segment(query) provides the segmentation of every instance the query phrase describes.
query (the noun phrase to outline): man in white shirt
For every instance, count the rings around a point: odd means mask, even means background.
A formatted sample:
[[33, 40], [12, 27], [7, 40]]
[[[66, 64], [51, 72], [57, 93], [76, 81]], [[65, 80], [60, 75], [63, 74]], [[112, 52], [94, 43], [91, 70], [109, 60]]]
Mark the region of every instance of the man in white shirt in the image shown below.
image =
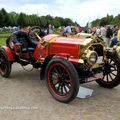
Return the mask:
[[100, 29], [100, 32], [103, 39], [106, 38], [106, 29], [103, 25]]
[[64, 34], [68, 33], [69, 34], [73, 33], [72, 32], [71, 28], [71, 24], [67, 24], [69, 25], [65, 27], [64, 30]]
[[107, 46], [107, 42], [106, 33], [106, 28], [103, 26], [101, 26], [100, 31], [101, 34], [100, 35], [103, 39]]
[[64, 32], [67, 33], [71, 34], [72, 33], [71, 26], [68, 25], [68, 26], [64, 28]]

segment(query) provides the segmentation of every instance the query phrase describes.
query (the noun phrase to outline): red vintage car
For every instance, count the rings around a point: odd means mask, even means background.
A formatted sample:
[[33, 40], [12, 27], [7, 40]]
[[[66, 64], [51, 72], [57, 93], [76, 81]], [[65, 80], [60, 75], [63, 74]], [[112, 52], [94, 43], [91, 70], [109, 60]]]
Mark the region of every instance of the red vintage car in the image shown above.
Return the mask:
[[19, 31], [10, 36], [7, 40], [6, 45], [1, 47], [0, 52], [0, 72], [1, 76], [5, 77], [9, 77], [11, 72], [11, 68], [12, 64], [16, 62], [22, 65], [23, 67], [29, 64], [33, 65], [33, 68], [41, 68], [40, 75], [41, 73], [41, 79], [45, 79], [47, 84], [48, 89], [52, 96], [57, 100], [61, 102], [65, 102], [66, 103], [72, 101], [77, 95], [79, 88], [79, 84], [95, 81], [100, 85], [107, 88], [111, 88], [115, 87], [120, 84], [120, 47], [116, 46], [112, 49], [107, 49], [105, 44], [102, 39], [96, 36], [85, 34], [80, 34], [72, 36], [65, 37], [53, 34], [46, 35], [42, 33], [40, 27], [34, 27], [29, 30], [25, 31]]

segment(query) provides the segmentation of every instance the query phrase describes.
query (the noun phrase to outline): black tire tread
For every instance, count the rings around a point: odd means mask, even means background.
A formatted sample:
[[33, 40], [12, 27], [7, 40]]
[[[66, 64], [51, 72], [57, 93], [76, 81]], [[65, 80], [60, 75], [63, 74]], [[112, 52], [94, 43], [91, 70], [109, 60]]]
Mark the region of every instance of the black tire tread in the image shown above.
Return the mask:
[[[76, 70], [72, 63], [64, 59], [60, 58], [55, 58], [57, 59], [53, 59], [48, 63], [45, 74], [45, 78], [48, 89], [52, 96], [57, 100], [64, 103], [67, 103], [73, 100], [73, 98], [74, 100], [77, 95], [79, 90], [79, 78]], [[57, 62], [58, 62], [64, 65], [65, 65], [65, 68], [66, 66], [69, 71], [71, 75], [74, 80], [74, 86], [72, 95], [67, 99], [61, 100], [62, 99], [57, 99], [51, 91], [48, 85], [47, 80], [47, 75], [49, 67], [53, 64]]]
[[8, 68], [6, 74], [3, 75], [1, 74], [2, 77], [8, 78], [10, 76], [11, 72], [11, 62], [8, 61], [7, 55], [4, 49], [2, 49], [1, 47], [0, 52], [3, 53], [8, 64]]
[[[111, 82], [108, 84], [107, 84], [101, 79], [96, 80], [97, 83], [101, 86], [107, 88], [113, 88], [119, 85], [120, 83], [120, 75], [119, 73], [118, 75], [118, 76], [116, 80]], [[108, 55], [110, 56], [107, 56], [115, 60], [116, 62], [117, 67], [118, 65], [119, 72], [120, 73], [120, 63], [117, 59], [116, 57], [111, 54]]]

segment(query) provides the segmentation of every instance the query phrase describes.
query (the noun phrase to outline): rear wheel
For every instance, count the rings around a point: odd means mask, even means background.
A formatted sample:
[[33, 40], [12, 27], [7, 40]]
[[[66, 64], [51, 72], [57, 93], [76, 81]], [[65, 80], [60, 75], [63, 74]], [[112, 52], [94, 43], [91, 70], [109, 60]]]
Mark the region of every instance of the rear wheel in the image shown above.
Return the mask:
[[62, 102], [66, 103], [72, 101], [77, 95], [79, 88], [79, 80], [78, 75], [75, 68], [74, 67], [69, 61], [59, 58], [55, 59], [54, 59], [49, 62], [47, 67], [46, 70], [45, 74], [47, 86], [49, 91], [54, 98], [59, 101]]
[[108, 63], [104, 66], [103, 73], [103, 78], [96, 81], [99, 85], [104, 87], [107, 88], [111, 88], [115, 87], [120, 84], [120, 64], [114, 56], [110, 55], [107, 56], [108, 60]]
[[6, 53], [2, 48], [0, 51], [0, 73], [2, 77], [7, 77], [5, 78], [9, 77], [9, 76], [11, 72], [11, 63], [8, 61]]

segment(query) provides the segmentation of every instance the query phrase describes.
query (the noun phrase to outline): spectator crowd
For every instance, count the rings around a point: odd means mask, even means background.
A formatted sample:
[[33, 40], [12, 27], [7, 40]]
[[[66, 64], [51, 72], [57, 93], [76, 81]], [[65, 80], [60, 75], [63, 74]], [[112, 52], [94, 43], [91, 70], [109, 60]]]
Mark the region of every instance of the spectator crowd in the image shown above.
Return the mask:
[[93, 29], [89, 28], [85, 31], [88, 33], [91, 33], [96, 35], [102, 37], [107, 46], [108, 47], [112, 47], [117, 44], [118, 45], [120, 45], [120, 26], [116, 25], [112, 26], [107, 25], [105, 26], [100, 26], [102, 27], [99, 26], [91, 28]]
[[[120, 26], [116, 25], [112, 26], [107, 25], [105, 26], [99, 26], [91, 28], [92, 27], [87, 26], [84, 28], [82, 27], [78, 24], [77, 24], [74, 26], [72, 26], [72, 25], [68, 23], [68, 25], [64, 27], [61, 28], [63, 28], [63, 32], [62, 35], [71, 34], [71, 35], [83, 32], [92, 34], [102, 37], [107, 46], [108, 47], [112, 47], [117, 44], [118, 45], [120, 46]], [[0, 32], [3, 32], [8, 31], [12, 32], [16, 31], [20, 29], [18, 25], [18, 27], [14, 26], [16, 27], [9, 27], [11, 26], [7, 27], [0, 28]], [[50, 23], [48, 27], [45, 31], [45, 34], [51, 34], [55, 32], [53, 32], [54, 30], [54, 25], [53, 27]]]
[[112, 47], [117, 44], [118, 45], [120, 46], [120, 26], [116, 25], [112, 26], [108, 25], [104, 26], [99, 26], [91, 28], [92, 27], [86, 27], [84, 30], [80, 25], [76, 24], [76, 25], [73, 30], [73, 25], [72, 27], [69, 23], [68, 26], [64, 27], [64, 30], [63, 35], [67, 33], [70, 34], [76, 34], [82, 32], [93, 34], [98, 36], [102, 37], [107, 46], [108, 47]]

